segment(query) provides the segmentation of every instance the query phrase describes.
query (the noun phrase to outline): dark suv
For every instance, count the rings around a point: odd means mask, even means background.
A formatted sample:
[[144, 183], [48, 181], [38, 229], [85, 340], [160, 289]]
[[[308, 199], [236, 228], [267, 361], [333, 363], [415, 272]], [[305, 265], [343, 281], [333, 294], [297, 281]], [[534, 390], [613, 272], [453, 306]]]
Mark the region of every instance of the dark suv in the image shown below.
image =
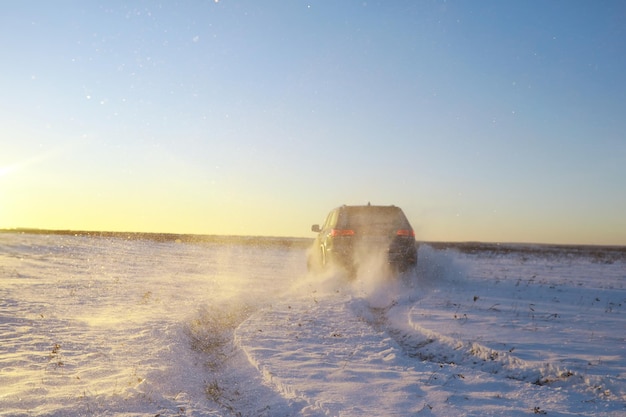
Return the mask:
[[336, 208], [329, 213], [322, 227], [316, 224], [312, 226], [311, 230], [318, 233], [308, 259], [308, 265], [310, 269], [322, 269], [331, 264], [345, 268], [353, 277], [362, 262], [378, 254], [384, 256], [387, 263], [397, 271], [402, 272], [417, 264], [417, 251], [414, 231], [402, 210], [395, 206], [373, 206], [369, 204], [365, 206], [343, 206]]

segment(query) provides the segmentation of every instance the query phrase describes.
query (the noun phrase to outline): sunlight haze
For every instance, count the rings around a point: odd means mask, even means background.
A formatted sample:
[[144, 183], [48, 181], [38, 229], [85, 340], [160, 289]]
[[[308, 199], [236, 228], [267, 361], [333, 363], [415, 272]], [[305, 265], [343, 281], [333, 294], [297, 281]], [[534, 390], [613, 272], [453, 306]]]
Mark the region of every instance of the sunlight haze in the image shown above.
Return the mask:
[[6, 3], [0, 21], [3, 68], [0, 84], [0, 228], [25, 228], [312, 237], [311, 224], [321, 223], [329, 210], [342, 204], [394, 204], [404, 209], [420, 240], [561, 243], [626, 245], [626, 53], [626, 3], [619, 1], [479, 1], [396, 1], [267, 1], [224, 0], [176, 2], [134, 1], [27, 1]]

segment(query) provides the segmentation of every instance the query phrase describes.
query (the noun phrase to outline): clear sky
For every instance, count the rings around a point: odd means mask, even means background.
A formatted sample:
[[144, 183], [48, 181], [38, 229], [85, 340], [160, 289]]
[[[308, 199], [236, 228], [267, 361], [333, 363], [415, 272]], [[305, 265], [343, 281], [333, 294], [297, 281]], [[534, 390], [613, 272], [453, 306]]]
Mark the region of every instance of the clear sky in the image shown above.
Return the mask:
[[626, 245], [626, 2], [617, 1], [329, 1], [206, 0], [202, 1], [40, 1], [6, 1], [0, 19], [0, 228], [27, 227], [61, 229], [314, 237], [309, 226], [322, 221], [329, 209], [342, 204], [394, 204], [403, 208], [421, 240], [615, 244]]

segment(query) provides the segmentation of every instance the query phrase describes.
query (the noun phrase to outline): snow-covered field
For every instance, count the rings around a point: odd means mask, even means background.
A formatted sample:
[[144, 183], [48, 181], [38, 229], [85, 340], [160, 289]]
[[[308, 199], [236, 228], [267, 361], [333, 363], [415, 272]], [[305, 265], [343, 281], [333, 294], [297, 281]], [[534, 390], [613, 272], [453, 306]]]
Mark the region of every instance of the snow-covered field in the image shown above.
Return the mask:
[[626, 416], [626, 249], [474, 245], [455, 250], [420, 245], [418, 269], [393, 280], [376, 262], [365, 266], [351, 283], [332, 270], [321, 277], [306, 274], [306, 240], [272, 239], [195, 242], [117, 237], [0, 233], [0, 416], [411, 416], [514, 416], [540, 414], [555, 416]]

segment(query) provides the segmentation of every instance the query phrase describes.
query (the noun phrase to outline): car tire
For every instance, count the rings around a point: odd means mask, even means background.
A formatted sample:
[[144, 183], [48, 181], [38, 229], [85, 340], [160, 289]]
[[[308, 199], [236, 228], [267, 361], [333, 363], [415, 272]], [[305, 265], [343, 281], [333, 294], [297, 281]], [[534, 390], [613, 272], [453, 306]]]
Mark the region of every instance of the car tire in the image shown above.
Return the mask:
[[324, 248], [322, 247], [320, 247], [320, 265], [322, 270], [326, 269], [328, 266], [326, 252]]

